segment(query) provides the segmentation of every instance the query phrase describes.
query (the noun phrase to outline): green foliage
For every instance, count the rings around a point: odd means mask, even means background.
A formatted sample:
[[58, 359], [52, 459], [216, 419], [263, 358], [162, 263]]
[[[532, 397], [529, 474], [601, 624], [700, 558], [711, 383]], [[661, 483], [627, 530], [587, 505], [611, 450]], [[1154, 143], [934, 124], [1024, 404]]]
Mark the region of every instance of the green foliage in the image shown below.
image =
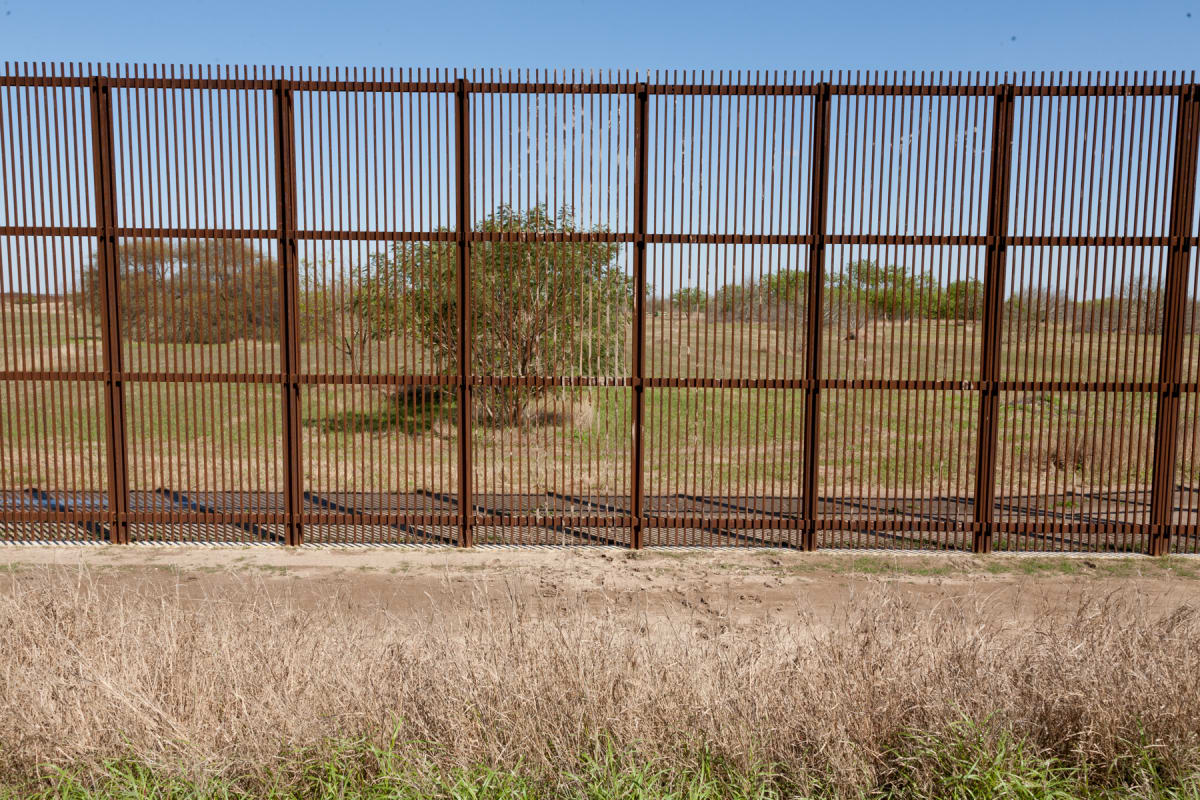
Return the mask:
[[[121, 331], [123, 338], [143, 341], [200, 344], [224, 343], [238, 339], [277, 339], [279, 331], [279, 279], [277, 263], [248, 242], [234, 239], [185, 240], [169, 241], [145, 239], [124, 240], [117, 248]], [[101, 319], [104, 296], [103, 277], [95, 260], [83, 276], [82, 299], [97, 325]]]
[[754, 315], [755, 288], [752, 284], [748, 285], [736, 284], [727, 284], [719, 289], [715, 298], [715, 305], [722, 317], [742, 320], [753, 319]]
[[[618, 244], [607, 242], [536, 242], [514, 241], [476, 241], [472, 246], [470, 294], [472, 338], [472, 369], [478, 374], [501, 376], [566, 376], [582, 374], [618, 374], [632, 307], [632, 282], [617, 265]], [[439, 370], [454, 371], [457, 362], [458, 330], [456, 251], [451, 242], [401, 242], [375, 257], [352, 277], [357, 285], [354, 306], [368, 322], [373, 336], [411, 335], [427, 349]], [[503, 205], [474, 228], [481, 232], [565, 234], [581, 232], [569, 208], [552, 214], [542, 205], [521, 213]], [[482, 422], [506, 426], [520, 421], [530, 401], [548, 392], [547, 387], [520, 386], [512, 387], [482, 387], [475, 393], [477, 414]]]
[[1053, 760], [1032, 752], [1030, 746], [1003, 730], [992, 732], [965, 720], [938, 734], [910, 733], [896, 756], [897, 763], [884, 795], [899, 798], [917, 798], [934, 797], [947, 800], [1069, 800], [1078, 797], [1081, 782], [1078, 770], [1061, 766]]
[[965, 279], [950, 283], [942, 294], [937, 316], [946, 319], [975, 321], [983, 319], [984, 296], [983, 291], [983, 283], [976, 279]]
[[703, 290], [696, 287], [689, 287], [678, 290], [671, 295], [670, 301], [673, 308], [682, 312], [692, 312], [704, 309], [708, 302], [708, 294]]
[[[975, 299], [972, 293], [976, 282], [964, 281], [943, 292], [932, 275], [923, 271], [911, 271], [902, 266], [881, 266], [870, 260], [858, 260], [826, 276], [824, 297], [825, 309], [823, 316], [825, 323], [856, 328], [872, 320], [901, 320], [941, 316], [948, 313], [972, 314]], [[716, 294], [716, 309], [723, 320], [789, 321], [802, 316], [807, 304], [808, 274], [802, 270], [786, 269], [763, 277], [760, 281], [723, 286]], [[982, 309], [981, 294], [977, 304]]]
[[0, 800], [132, 800], [137, 797], [177, 800], [519, 800], [769, 800], [852, 797], [891, 800], [1113, 800], [1136, 797], [1146, 800], [1200, 800], [1200, 781], [1193, 774], [1169, 778], [1156, 763], [1153, 748], [1143, 747], [1132, 771], [1125, 775], [1093, 774], [1047, 755], [1002, 729], [995, 732], [965, 721], [938, 733], [910, 731], [889, 751], [878, 754], [880, 774], [855, 789], [839, 786], [833, 777], [803, 770], [795, 774], [765, 765], [733, 766], [704, 749], [685, 761], [667, 760], [609, 748], [598, 753], [569, 756], [555, 772], [483, 763], [464, 768], [436, 765], [420, 742], [393, 742], [380, 746], [361, 741], [338, 741], [310, 751], [287, 751], [271, 765], [249, 774], [227, 769], [218, 777], [190, 777], [188, 770], [130, 760], [111, 760], [92, 770], [70, 771], [44, 767], [24, 785], [0, 785]]
[[714, 304], [716, 312], [722, 319], [744, 321], [789, 321], [806, 305], [807, 274], [799, 270], [785, 269], [765, 276], [757, 282], [752, 281], [742, 284], [727, 284], [717, 291]]
[[386, 332], [373, 323], [367, 304], [372, 301], [371, 295], [361, 286], [362, 268], [356, 266], [344, 274], [334, 270], [314, 270], [310, 264], [301, 286], [299, 297], [298, 331], [302, 341], [319, 341], [342, 355], [351, 371], [360, 372], [368, 370], [372, 343], [386, 338]]
[[140, 797], [179, 800], [543, 800], [555, 797], [564, 800], [772, 800], [788, 796], [785, 784], [763, 770], [741, 772], [723, 768], [703, 754], [692, 768], [668, 767], [614, 756], [580, 757], [578, 767], [556, 776], [538, 776], [523, 770], [479, 765], [467, 768], [433, 768], [392, 749], [351, 742], [319, 760], [285, 764], [287, 773], [266, 784], [249, 788], [230, 778], [193, 779], [135, 762], [111, 761], [96, 779], [59, 771], [39, 786], [10, 790], [0, 786], [0, 800], [133, 800]]
[[1075, 304], [1065, 293], [1037, 286], [1028, 286], [1012, 294], [1005, 302], [1003, 311], [1006, 324], [1026, 326], [1041, 324], [1062, 324], [1072, 317]]
[[881, 266], [870, 260], [863, 259], [848, 264], [840, 271], [829, 275], [828, 286], [832, 292], [862, 308], [867, 317], [889, 320], [904, 320], [930, 316], [937, 307], [937, 282], [929, 273], [924, 271], [910, 271], [902, 266], [893, 265]]
[[769, 275], [762, 281], [766, 294], [775, 301], [787, 303], [804, 303], [806, 299], [807, 285], [807, 272], [793, 269], [783, 269]]

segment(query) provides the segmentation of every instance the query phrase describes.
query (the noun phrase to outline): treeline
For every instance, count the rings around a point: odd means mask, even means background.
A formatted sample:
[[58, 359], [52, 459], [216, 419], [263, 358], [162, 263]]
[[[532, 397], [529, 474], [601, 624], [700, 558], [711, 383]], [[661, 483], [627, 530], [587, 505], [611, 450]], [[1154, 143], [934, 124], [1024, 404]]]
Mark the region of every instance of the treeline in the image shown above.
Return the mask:
[[[1080, 332], [1116, 332], [1146, 334], [1162, 334], [1165, 316], [1166, 296], [1162, 288], [1146, 275], [1136, 275], [1123, 284], [1115, 295], [1091, 300], [1074, 300], [1063, 291], [1029, 286], [1006, 300], [1006, 318], [1012, 325], [1061, 325]], [[1200, 332], [1200, 302], [1189, 296], [1184, 303], [1183, 314], [1184, 332], [1189, 336]]]
[[[974, 278], [962, 279], [943, 286], [931, 273], [910, 271], [903, 266], [878, 264], [870, 260], [859, 260], [827, 275], [823, 292], [825, 321], [829, 324], [859, 324], [876, 320], [900, 321], [920, 318], [970, 320], [982, 319], [983, 310], [983, 284]], [[785, 269], [767, 275], [759, 280], [723, 286], [711, 295], [695, 287], [682, 289], [672, 294], [668, 303], [674, 311], [701, 312], [718, 321], [785, 321], [802, 317], [807, 306], [808, 274], [803, 270]]]
[[[565, 374], [583, 359], [596, 374], [615, 369], [625, 347], [623, 338], [632, 304], [632, 283], [617, 263], [617, 246], [602, 242], [510, 242], [482, 242], [473, 252], [472, 319], [478, 368], [501, 374]], [[245, 241], [229, 239], [165, 241], [133, 239], [118, 247], [121, 332], [126, 339], [187, 344], [216, 344], [242, 339], [279, 339], [279, 266], [273, 257]], [[355, 369], [374, 341], [405, 335], [422, 344], [440, 369], [452, 369], [457, 346], [455, 257], [450, 244], [435, 242], [398, 244], [329, 278], [309, 275], [302, 285], [299, 327], [302, 338], [334, 341]], [[850, 330], [878, 321], [942, 320], [979, 321], [983, 314], [983, 284], [973, 277], [942, 284], [932, 273], [860, 259], [826, 275], [822, 322]], [[1007, 326], [1060, 325], [1081, 332], [1161, 333], [1166, 299], [1158, 281], [1143, 274], [1133, 276], [1108, 297], [1078, 301], [1062, 291], [1033, 286], [1014, 291], [1003, 303]], [[710, 321], [791, 324], [805, 317], [809, 276], [804, 271], [784, 269], [750, 282], [728, 284], [711, 293], [688, 287], [650, 305], [658, 310], [703, 314]], [[568, 210], [552, 214], [542, 208], [520, 213], [503, 207], [478, 225], [480, 230], [570, 233], [578, 231]], [[97, 266], [93, 264], [84, 276], [81, 296], [98, 323], [105, 298]], [[1200, 306], [1189, 297], [1183, 312], [1188, 334], [1200, 328]]]
[[[128, 239], [117, 247], [120, 329], [122, 337], [145, 341], [200, 344], [223, 343], [238, 339], [278, 339], [279, 327], [279, 270], [276, 260], [247, 241], [231, 239], [190, 239], [184, 240]], [[83, 276], [81, 296], [98, 325], [105, 300], [104, 283], [95, 259]]]
[[[942, 284], [932, 273], [893, 265], [881, 266], [870, 260], [859, 260], [825, 276], [822, 316], [825, 324], [855, 329], [869, 323], [885, 321], [936, 320], [977, 321], [983, 319], [983, 283], [971, 277]], [[1165, 293], [1150, 276], [1138, 273], [1122, 284], [1114, 295], [1090, 300], [1075, 300], [1062, 290], [1028, 285], [1004, 299], [1003, 314], [1009, 325], [1062, 325], [1081, 332], [1161, 333], [1165, 309]], [[803, 270], [784, 269], [754, 281], [725, 285], [712, 294], [693, 286], [673, 292], [663, 306], [672, 311], [701, 314], [714, 321], [786, 323], [804, 319], [807, 307], [808, 275]], [[1200, 303], [1189, 297], [1184, 308], [1185, 333], [1200, 331]]]

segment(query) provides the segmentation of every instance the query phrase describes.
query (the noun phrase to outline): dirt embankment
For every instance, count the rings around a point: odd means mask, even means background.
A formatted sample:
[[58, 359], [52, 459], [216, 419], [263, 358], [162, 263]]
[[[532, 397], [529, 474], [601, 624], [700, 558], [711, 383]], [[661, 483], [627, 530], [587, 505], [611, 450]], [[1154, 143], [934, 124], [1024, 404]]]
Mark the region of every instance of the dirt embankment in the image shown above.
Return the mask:
[[717, 614], [733, 621], [827, 621], [844, 605], [885, 586], [921, 610], [948, 603], [983, 602], [1014, 621], [1039, 619], [1048, 607], [1070, 603], [1083, 592], [1137, 591], [1149, 606], [1200, 601], [1200, 559], [1090, 558], [1070, 557], [813, 554], [742, 550], [629, 552], [610, 548], [545, 550], [286, 549], [257, 547], [135, 547], [25, 547], [0, 549], [0, 588], [22, 571], [49, 565], [86, 570], [90, 579], [107, 585], [155, 586], [182, 599], [210, 599], [250, 578], [306, 607], [317, 608], [332, 601], [389, 613], [464, 612], [489, 596], [499, 603], [527, 597], [585, 603], [596, 610], [628, 607], [655, 617], [697, 612]]

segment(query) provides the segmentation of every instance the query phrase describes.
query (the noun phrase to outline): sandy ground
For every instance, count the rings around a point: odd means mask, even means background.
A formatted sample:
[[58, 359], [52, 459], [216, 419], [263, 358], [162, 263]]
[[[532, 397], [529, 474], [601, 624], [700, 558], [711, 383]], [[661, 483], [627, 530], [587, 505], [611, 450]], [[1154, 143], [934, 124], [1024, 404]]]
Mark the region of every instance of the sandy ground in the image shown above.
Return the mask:
[[854, 596], [889, 589], [921, 609], [957, 602], [985, 603], [1006, 616], [1029, 619], [1084, 592], [1135, 591], [1150, 605], [1200, 603], [1200, 559], [1005, 556], [813, 554], [773, 551], [627, 551], [613, 548], [457, 550], [449, 549], [288, 549], [272, 547], [138, 547], [0, 546], [0, 591], [16, 578], [48, 567], [77, 571], [89, 580], [177, 596], [182, 602], [219, 600], [224, 588], [253, 581], [269, 594], [284, 594], [307, 607], [340, 602], [400, 614], [458, 614], [481, 605], [535, 595], [544, 600], [631, 609], [658, 618], [712, 613], [740, 623], [758, 620], [829, 622]]

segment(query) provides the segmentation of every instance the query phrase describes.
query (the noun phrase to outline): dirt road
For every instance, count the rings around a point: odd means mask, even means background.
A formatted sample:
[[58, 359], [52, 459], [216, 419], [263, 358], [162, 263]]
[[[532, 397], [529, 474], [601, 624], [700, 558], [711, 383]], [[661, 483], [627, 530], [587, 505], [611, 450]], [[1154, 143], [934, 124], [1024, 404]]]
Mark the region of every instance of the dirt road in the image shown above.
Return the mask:
[[544, 600], [631, 609], [656, 617], [693, 616], [698, 612], [726, 617], [731, 623], [761, 620], [826, 622], [854, 595], [889, 588], [920, 609], [956, 602], [983, 603], [1017, 619], [1038, 615], [1084, 591], [1135, 590], [1149, 603], [1200, 602], [1200, 559], [1005, 556], [810, 554], [769, 551], [626, 551], [618, 549], [531, 549], [458, 551], [450, 549], [289, 549], [260, 547], [55, 547], [0, 547], [0, 590], [16, 575], [47, 566], [78, 570], [88, 581], [156, 589], [182, 599], [218, 600], [224, 588], [250, 580], [313, 609], [334, 601], [397, 614], [456, 615], [485, 603], [535, 595]]

